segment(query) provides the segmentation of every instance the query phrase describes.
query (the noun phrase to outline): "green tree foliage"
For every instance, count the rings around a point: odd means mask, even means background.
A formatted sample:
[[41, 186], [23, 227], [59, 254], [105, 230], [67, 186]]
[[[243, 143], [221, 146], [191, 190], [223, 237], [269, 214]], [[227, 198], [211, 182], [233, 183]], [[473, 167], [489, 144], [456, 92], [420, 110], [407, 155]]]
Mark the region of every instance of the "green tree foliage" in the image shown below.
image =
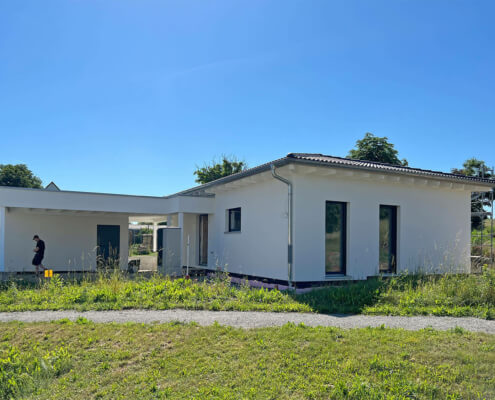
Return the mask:
[[478, 177], [492, 178], [493, 177], [486, 164], [485, 161], [476, 159], [477, 158], [472, 158], [467, 160], [463, 164], [463, 168], [460, 169], [454, 168], [451, 169], [452, 173], [469, 176]]
[[197, 183], [204, 184], [226, 176], [227, 176], [243, 171], [248, 167], [244, 161], [240, 161], [235, 157], [231, 157], [223, 156], [220, 162], [213, 160], [210, 164], [206, 164], [202, 167], [198, 167], [194, 173], [197, 176], [196, 181]]
[[41, 188], [41, 179], [33, 174], [31, 170], [24, 164], [15, 164], [17, 165], [9, 164], [0, 165], [0, 186], [26, 187], [27, 188]]
[[357, 141], [355, 149], [350, 150], [347, 158], [385, 163], [402, 166], [408, 166], [408, 163], [406, 159], [399, 160], [398, 156], [398, 152], [394, 147], [394, 145], [389, 142], [387, 137], [379, 137], [375, 136], [371, 133], [367, 132], [363, 139]]
[[[493, 175], [486, 165], [485, 161], [474, 158], [470, 158], [464, 162], [462, 168], [452, 168], [451, 172], [456, 174], [476, 177], [493, 178]], [[478, 213], [483, 211], [485, 207], [490, 207], [490, 198], [488, 194], [475, 194], [472, 199], [471, 208], [472, 213]], [[471, 223], [472, 229], [483, 229], [483, 220], [487, 218], [487, 215], [473, 215], [471, 218]]]

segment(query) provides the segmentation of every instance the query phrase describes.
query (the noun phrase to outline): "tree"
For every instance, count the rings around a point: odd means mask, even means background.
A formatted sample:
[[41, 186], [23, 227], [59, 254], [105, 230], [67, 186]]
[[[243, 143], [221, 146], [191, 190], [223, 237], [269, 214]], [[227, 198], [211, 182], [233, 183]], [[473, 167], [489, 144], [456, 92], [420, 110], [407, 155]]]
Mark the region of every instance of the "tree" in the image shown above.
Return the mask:
[[17, 165], [9, 164], [0, 165], [0, 186], [26, 187], [27, 188], [41, 188], [41, 179], [33, 174], [31, 170], [24, 164], [15, 164]]
[[467, 160], [463, 164], [463, 168], [459, 169], [455, 168], [450, 169], [452, 173], [457, 174], [469, 176], [478, 177], [492, 178], [492, 175], [489, 170], [485, 162], [476, 158], [472, 158]]
[[371, 133], [367, 132], [363, 139], [356, 141], [356, 148], [349, 151], [348, 158], [385, 163], [402, 166], [408, 166], [408, 163], [406, 159], [399, 160], [398, 155], [398, 151], [395, 149], [393, 144], [389, 143], [387, 137], [379, 137], [375, 136]]
[[210, 164], [206, 164], [202, 167], [198, 167], [194, 173], [197, 177], [195, 182], [202, 184], [213, 181], [220, 178], [231, 175], [235, 173], [241, 172], [247, 168], [247, 164], [243, 161], [239, 161], [236, 157], [231, 157], [223, 156], [220, 162], [213, 160]]
[[[470, 176], [475, 177], [493, 178], [493, 174], [488, 169], [487, 165], [483, 160], [479, 160], [475, 158], [470, 158], [463, 163], [463, 168], [452, 168], [451, 172], [455, 174]], [[471, 205], [471, 213], [479, 213], [483, 212], [485, 208], [490, 206], [490, 198], [488, 192], [473, 195]], [[471, 225], [472, 229], [483, 229], [483, 221], [489, 217], [486, 215], [480, 214], [471, 216]]]

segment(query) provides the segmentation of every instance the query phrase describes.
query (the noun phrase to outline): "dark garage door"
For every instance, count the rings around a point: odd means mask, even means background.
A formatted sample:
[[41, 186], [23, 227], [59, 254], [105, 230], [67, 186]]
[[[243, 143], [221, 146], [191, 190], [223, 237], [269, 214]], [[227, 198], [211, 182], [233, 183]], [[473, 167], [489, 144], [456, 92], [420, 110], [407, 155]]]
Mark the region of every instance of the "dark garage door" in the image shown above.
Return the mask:
[[97, 258], [98, 266], [109, 266], [117, 264], [120, 256], [120, 225], [97, 225]]

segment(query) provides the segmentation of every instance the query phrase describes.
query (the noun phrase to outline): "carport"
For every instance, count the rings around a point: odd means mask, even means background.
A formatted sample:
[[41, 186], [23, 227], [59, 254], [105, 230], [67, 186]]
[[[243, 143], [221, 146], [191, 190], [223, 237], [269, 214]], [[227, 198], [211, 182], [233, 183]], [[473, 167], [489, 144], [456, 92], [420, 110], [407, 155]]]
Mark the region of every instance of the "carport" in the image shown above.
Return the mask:
[[99, 259], [110, 257], [115, 258], [122, 269], [126, 269], [128, 262], [128, 236], [129, 222], [135, 220], [166, 221], [169, 215], [183, 215], [190, 212], [209, 212], [210, 205], [204, 198], [187, 196], [161, 197], [138, 196], [97, 193], [4, 187], [0, 187], [0, 272], [24, 272], [33, 271], [32, 262], [34, 243], [31, 238], [37, 233], [46, 243], [44, 265], [56, 271], [91, 271], [96, 269]]

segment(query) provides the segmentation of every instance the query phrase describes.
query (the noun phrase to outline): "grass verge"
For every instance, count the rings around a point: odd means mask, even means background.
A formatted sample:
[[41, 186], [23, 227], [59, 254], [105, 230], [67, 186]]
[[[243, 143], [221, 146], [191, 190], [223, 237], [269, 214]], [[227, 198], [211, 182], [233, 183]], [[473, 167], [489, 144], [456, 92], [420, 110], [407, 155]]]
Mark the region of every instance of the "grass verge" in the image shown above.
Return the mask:
[[[282, 327], [247, 330], [219, 326], [203, 327], [188, 325], [94, 324], [82, 319], [74, 323], [68, 321], [29, 324], [9, 323], [0, 325], [0, 398], [66, 399], [70, 392], [70, 399], [151, 399], [172, 398], [319, 399], [481, 399], [495, 398], [495, 379], [493, 375], [495, 360], [495, 336], [469, 333], [457, 329], [450, 332], [427, 330], [413, 332], [380, 328], [352, 330], [329, 328], [311, 328], [289, 324]], [[26, 365], [40, 365], [40, 360], [62, 348], [64, 353], [63, 369], [42, 376], [33, 367], [21, 372], [26, 377], [14, 388], [4, 372], [13, 362], [9, 355], [14, 349]]]

